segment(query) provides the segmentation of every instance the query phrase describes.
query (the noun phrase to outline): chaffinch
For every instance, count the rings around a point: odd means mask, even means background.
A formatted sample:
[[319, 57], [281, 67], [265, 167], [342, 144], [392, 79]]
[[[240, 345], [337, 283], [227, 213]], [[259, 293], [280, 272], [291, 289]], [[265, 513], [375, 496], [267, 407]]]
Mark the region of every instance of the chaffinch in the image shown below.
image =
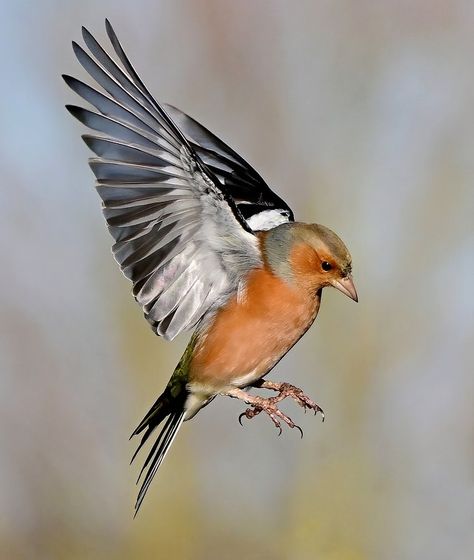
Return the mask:
[[[263, 379], [309, 328], [318, 314], [323, 287], [332, 286], [357, 302], [357, 295], [351, 276], [351, 256], [341, 239], [326, 226], [295, 222], [291, 209], [266, 184], [260, 176], [242, 157], [196, 121], [174, 107], [156, 101], [136, 73], [107, 19], [105, 29], [122, 67], [113, 60], [84, 27], [82, 36], [91, 54], [72, 42], [77, 59], [104, 91], [103, 93], [72, 77], [63, 76], [67, 84], [98, 111], [67, 105], [69, 112], [96, 133], [83, 135], [83, 139], [96, 156], [90, 159], [108, 228], [114, 239], [113, 254], [125, 276], [133, 282], [133, 294], [155, 333], [170, 341], [183, 331], [195, 331], [165, 390], [131, 435], [144, 434], [132, 460], [159, 424], [165, 423], [150, 451], [141, 472], [148, 468], [134, 508], [136, 515], [153, 478], [183, 422], [190, 419], [219, 394], [239, 399], [251, 406], [240, 416], [251, 418], [264, 411], [281, 431], [281, 421], [293, 428], [298, 426], [277, 408], [279, 402], [289, 396], [301, 406], [323, 413], [317, 404], [292, 385]], [[270, 399], [252, 395], [244, 389], [251, 387], [266, 388], [278, 394]]]

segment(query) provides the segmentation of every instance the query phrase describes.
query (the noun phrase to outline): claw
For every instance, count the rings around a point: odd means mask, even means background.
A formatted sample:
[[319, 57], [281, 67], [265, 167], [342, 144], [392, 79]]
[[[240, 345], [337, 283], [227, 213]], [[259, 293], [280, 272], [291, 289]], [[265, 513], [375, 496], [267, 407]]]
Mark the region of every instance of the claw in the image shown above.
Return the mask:
[[274, 413], [269, 412], [268, 414], [274, 425], [279, 431], [279, 436], [281, 435], [282, 431], [281, 425], [278, 419], [276, 418]]
[[252, 419], [263, 411], [267, 414], [275, 426], [278, 430], [278, 436], [282, 434], [281, 420], [291, 428], [296, 428], [299, 432], [302, 439], [304, 435], [302, 428], [294, 423], [291, 419], [278, 409], [278, 403], [288, 397], [291, 397], [298, 405], [302, 407], [305, 413], [309, 409], [313, 410], [315, 415], [320, 412], [324, 422], [324, 412], [317, 404], [304, 394], [302, 390], [287, 383], [279, 384], [272, 382], [270, 386], [264, 387], [277, 391], [280, 395], [270, 398], [254, 397], [238, 389], [233, 389], [232, 393], [226, 393], [235, 398], [240, 398], [251, 406], [238, 416], [239, 424], [243, 427], [242, 418]]
[[302, 407], [306, 414], [307, 409], [310, 409], [314, 411], [315, 415], [320, 411], [324, 420], [324, 414], [322, 408], [308, 397], [304, 394], [302, 390], [292, 385], [287, 383], [282, 383], [279, 388], [275, 389], [279, 391], [279, 395], [278, 399], [282, 400], [288, 397], [292, 398], [298, 405]]

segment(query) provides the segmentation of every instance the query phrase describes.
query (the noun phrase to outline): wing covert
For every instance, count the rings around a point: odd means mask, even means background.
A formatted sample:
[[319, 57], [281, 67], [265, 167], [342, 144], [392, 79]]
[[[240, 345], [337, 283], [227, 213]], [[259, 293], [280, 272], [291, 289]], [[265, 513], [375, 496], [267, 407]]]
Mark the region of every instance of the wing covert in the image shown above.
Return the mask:
[[285, 202], [271, 190], [256, 170], [252, 167], [238, 154], [215, 135], [193, 118], [171, 105], [163, 104], [167, 112], [174, 120], [188, 141], [201, 159], [225, 187], [232, 197], [238, 208], [247, 222], [253, 230], [267, 230], [279, 224], [294, 220], [293, 212]]

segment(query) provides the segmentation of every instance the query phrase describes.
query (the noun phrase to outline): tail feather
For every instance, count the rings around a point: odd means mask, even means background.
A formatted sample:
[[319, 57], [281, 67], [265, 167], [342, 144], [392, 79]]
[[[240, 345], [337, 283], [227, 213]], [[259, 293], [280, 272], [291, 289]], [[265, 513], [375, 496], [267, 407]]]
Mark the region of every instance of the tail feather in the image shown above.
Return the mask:
[[171, 412], [172, 407], [166, 390], [157, 400], [131, 435], [130, 439], [136, 435], [140, 434], [146, 427], [147, 429], [140, 442], [131, 459], [130, 464], [132, 464], [135, 458], [152, 433]]
[[158, 398], [142, 420], [132, 433], [130, 439], [136, 435], [140, 434], [145, 428], [148, 428], [143, 436], [139, 446], [136, 451], [131, 461], [132, 462], [137, 453], [157, 426], [171, 413], [174, 404], [167, 388], [162, 395]]
[[166, 419], [165, 423], [149, 452], [137, 480], [137, 485], [147, 465], [149, 467], [139, 491], [135, 506], [135, 516], [136, 516], [142, 503], [148, 489], [159, 467], [163, 461], [184, 419], [185, 413], [184, 404], [186, 395], [184, 394], [178, 398], [173, 398], [168, 390], [164, 390], [166, 391], [161, 395], [133, 433], [131, 437], [140, 433], [147, 428], [131, 460], [132, 463], [138, 453], [157, 427]]
[[151, 448], [141, 469], [136, 481], [136, 484], [138, 484], [142, 476], [143, 472], [147, 466], [154, 455], [157, 449], [160, 444], [165, 439], [165, 435], [168, 431], [172, 423], [173, 419], [173, 415], [170, 415], [166, 421], [164, 426], [161, 430], [159, 434]]
[[139, 434], [145, 430], [137, 449], [132, 457], [132, 461], [157, 427], [165, 420], [164, 426], [151, 448], [139, 475], [137, 485], [144, 471], [148, 467], [144, 480], [139, 491], [135, 506], [135, 517], [138, 512], [147, 491], [157, 471], [164, 459], [184, 419], [187, 410], [186, 405], [189, 393], [186, 387], [188, 376], [188, 367], [197, 338], [196, 332], [194, 333], [164, 392], [157, 400], [134, 431], [131, 437]]
[[135, 517], [138, 512], [148, 489], [157, 471], [164, 459], [184, 419], [185, 411], [182, 411], [171, 414], [168, 419], [156, 442], [153, 446], [146, 460], [139, 477], [140, 478], [145, 467], [151, 462], [138, 495], [135, 506]]

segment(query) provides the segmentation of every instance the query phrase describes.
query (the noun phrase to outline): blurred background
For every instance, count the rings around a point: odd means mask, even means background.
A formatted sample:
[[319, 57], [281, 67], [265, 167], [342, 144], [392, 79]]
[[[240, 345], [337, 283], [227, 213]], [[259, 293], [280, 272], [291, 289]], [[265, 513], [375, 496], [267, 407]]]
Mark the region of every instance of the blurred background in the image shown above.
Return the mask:
[[[0, 260], [0, 558], [5, 559], [259, 559], [292, 560], [468, 559], [474, 557], [473, 281], [474, 5], [470, 0], [324, 1], [117, 1], [1, 0], [0, 31], [3, 79], [0, 94]], [[186, 335], [171, 345], [154, 336], [130, 294], [130, 287], [115, 265], [81, 134], [84, 130], [62, 107], [79, 101], [60, 79], [61, 72], [86, 77], [69, 47], [84, 25], [105, 43], [104, 17], [108, 17], [144, 81], [159, 100], [171, 102], [198, 119], [243, 155], [293, 208], [298, 219], [326, 224], [340, 234], [352, 252], [360, 302], [357, 306], [333, 290], [326, 289], [318, 322], [276, 369], [272, 377], [302, 386], [326, 411], [326, 423], [290, 405], [285, 409], [304, 428], [305, 439], [286, 429], [280, 438], [264, 416], [238, 426], [242, 404], [221, 397], [183, 427], [136, 520], [132, 520], [137, 466], [127, 464], [137, 442], [126, 439], [166, 383], [187, 341]]]

